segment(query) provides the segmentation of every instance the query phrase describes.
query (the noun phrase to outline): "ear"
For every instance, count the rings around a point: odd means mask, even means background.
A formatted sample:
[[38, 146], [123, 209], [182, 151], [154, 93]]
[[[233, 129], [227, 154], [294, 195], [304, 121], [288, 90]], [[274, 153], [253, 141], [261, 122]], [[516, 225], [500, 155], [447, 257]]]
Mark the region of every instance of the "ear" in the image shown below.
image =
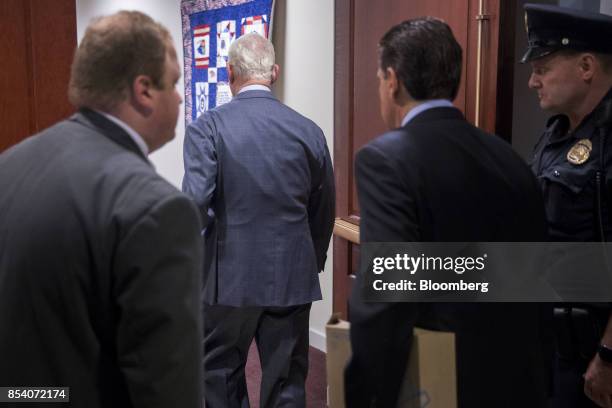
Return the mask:
[[232, 64], [228, 64], [227, 66], [228, 72], [228, 79], [230, 84], [234, 83], [236, 78], [235, 79], [235, 74], [233, 65]]
[[278, 64], [274, 64], [272, 68], [271, 83], [271, 84], [275, 83], [279, 76], [280, 72], [280, 67]]
[[134, 103], [136, 109], [144, 113], [150, 112], [153, 108], [153, 103], [154, 93], [152, 92], [153, 88], [153, 84], [149, 76], [143, 75], [138, 75], [134, 80], [132, 84], [132, 99]]
[[598, 61], [594, 55], [590, 53], [581, 54], [578, 60], [578, 64], [581, 76], [584, 81], [591, 81], [595, 72], [596, 66]]
[[400, 87], [399, 81], [396, 73], [393, 68], [387, 67], [385, 72], [386, 76], [385, 80], [387, 88], [389, 95], [394, 99], [392, 100], [397, 100], [399, 95]]

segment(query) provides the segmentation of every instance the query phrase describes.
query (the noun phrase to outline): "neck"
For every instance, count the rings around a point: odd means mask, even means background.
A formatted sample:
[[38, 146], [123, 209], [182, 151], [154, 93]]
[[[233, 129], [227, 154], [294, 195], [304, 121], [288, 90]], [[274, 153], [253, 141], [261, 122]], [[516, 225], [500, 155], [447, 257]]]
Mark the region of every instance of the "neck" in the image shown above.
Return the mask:
[[570, 130], [573, 130], [580, 125], [584, 118], [592, 112], [597, 107], [604, 97], [609, 91], [612, 86], [612, 79], [605, 84], [593, 85], [590, 92], [585, 97], [573, 110], [567, 113], [570, 124]]
[[236, 94], [242, 89], [247, 86], [252, 85], [262, 85], [271, 88], [271, 81], [250, 79], [243, 82], [241, 82], [235, 86], [236, 90]]

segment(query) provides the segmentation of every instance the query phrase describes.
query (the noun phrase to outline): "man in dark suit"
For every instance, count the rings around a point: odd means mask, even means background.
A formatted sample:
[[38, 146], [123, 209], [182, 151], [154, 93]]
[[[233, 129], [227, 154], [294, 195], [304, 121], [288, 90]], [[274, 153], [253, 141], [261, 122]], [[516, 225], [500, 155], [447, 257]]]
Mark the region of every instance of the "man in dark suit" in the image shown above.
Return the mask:
[[[437, 19], [423, 18], [404, 22], [390, 29], [380, 40], [379, 94], [383, 119], [391, 131], [375, 139], [358, 152], [356, 159], [356, 181], [361, 213], [360, 242], [443, 242], [540, 241], [545, 239], [546, 228], [542, 203], [536, 183], [528, 168], [504, 141], [469, 124], [451, 102], [456, 97], [461, 75], [461, 49], [447, 24]], [[347, 407], [394, 407], [406, 367], [414, 326], [455, 332], [458, 394], [458, 407], [542, 407], [547, 403], [547, 360], [543, 355], [542, 341], [546, 334], [540, 325], [539, 305], [528, 304], [426, 303], [365, 303], [360, 296], [363, 276], [359, 276], [350, 300], [351, 342], [353, 353], [345, 374]]]
[[279, 67], [274, 62], [274, 49], [270, 42], [257, 34], [248, 34], [237, 39], [230, 47], [228, 66], [230, 87], [234, 96], [231, 102], [206, 112], [188, 127], [185, 142], [185, 176], [182, 189], [194, 198], [206, 219], [204, 263], [205, 358], [204, 363], [207, 408], [248, 407], [244, 369], [250, 344], [255, 337], [262, 366], [262, 378], [260, 402], [262, 407], [305, 407], [305, 382], [308, 366], [308, 327], [311, 302], [322, 298], [317, 273], [323, 269], [333, 225], [334, 205], [334, 186], [332, 166], [324, 135], [316, 124], [279, 102], [270, 92], [270, 86], [278, 77]]
[[0, 386], [68, 387], [71, 407], [201, 407], [201, 358], [200, 272], [202, 255], [199, 214], [191, 201], [157, 174], [146, 156], [173, 138], [181, 98], [175, 88], [180, 72], [169, 31], [140, 12], [122, 12], [96, 20], [89, 26], [73, 60], [69, 96], [80, 112], [4, 152], [0, 157], [0, 354]]

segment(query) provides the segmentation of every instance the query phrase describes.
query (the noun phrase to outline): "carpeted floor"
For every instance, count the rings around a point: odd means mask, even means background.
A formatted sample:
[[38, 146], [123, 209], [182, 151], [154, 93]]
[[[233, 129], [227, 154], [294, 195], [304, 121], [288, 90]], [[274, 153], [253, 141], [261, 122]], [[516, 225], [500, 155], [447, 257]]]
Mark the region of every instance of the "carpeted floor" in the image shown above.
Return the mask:
[[[306, 384], [307, 408], [326, 408], [326, 389], [327, 385], [326, 376], [325, 355], [326, 354], [310, 346], [309, 355], [309, 371]], [[251, 408], [259, 408], [259, 393], [261, 377], [261, 371], [259, 359], [255, 344], [253, 343], [250, 348], [246, 369], [247, 384]]]

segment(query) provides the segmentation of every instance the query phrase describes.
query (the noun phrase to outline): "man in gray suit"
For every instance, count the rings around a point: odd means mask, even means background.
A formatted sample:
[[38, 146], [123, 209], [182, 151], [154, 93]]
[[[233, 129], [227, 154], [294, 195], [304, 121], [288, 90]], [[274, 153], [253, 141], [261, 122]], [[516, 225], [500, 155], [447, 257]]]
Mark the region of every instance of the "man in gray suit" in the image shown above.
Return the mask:
[[188, 127], [185, 142], [185, 176], [182, 189], [193, 197], [206, 219], [204, 269], [205, 356], [204, 361], [207, 408], [248, 407], [244, 369], [250, 344], [255, 337], [263, 369], [260, 400], [261, 407], [292, 406], [305, 407], [304, 385], [308, 367], [308, 327], [311, 302], [322, 298], [317, 273], [323, 269], [333, 225], [334, 203], [334, 185], [332, 165], [324, 136], [320, 128], [311, 121], [279, 102], [270, 92], [270, 86], [278, 77], [279, 67], [274, 62], [274, 50], [271, 42], [256, 34], [248, 34], [233, 42], [229, 50], [228, 77], [234, 98], [231, 102], [205, 113]]
[[202, 336], [200, 308], [200, 273], [202, 254], [199, 213], [189, 198], [158, 176], [146, 156], [173, 138], [181, 98], [175, 88], [181, 73], [168, 30], [140, 12], [122, 12], [96, 20], [89, 26], [74, 57], [69, 91], [71, 101], [80, 112], [0, 154], [0, 387], [69, 387], [70, 407], [201, 407], [202, 378], [200, 361]]

